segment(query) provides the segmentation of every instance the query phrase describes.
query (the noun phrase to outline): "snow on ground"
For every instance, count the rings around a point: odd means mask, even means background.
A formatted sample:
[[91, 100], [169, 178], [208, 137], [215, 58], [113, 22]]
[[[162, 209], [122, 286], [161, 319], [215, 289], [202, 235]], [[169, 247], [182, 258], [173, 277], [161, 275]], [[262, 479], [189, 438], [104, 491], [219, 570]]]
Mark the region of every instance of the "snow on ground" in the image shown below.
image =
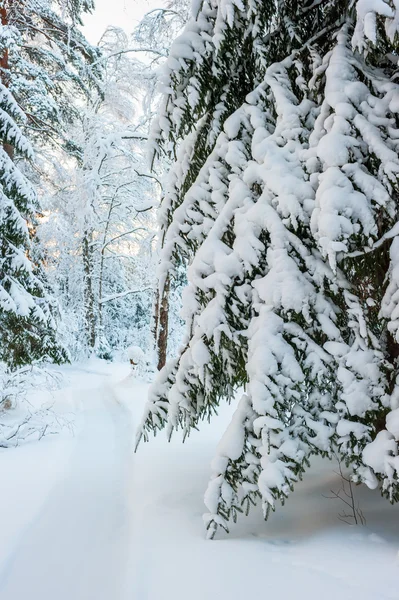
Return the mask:
[[169, 445], [162, 435], [140, 446], [137, 454], [133, 455], [133, 434], [146, 399], [147, 385], [130, 377], [129, 366], [93, 361], [84, 365], [63, 367], [64, 385], [54, 395], [54, 409], [62, 416], [74, 414], [74, 429], [17, 448], [0, 451], [0, 600], [178, 600], [232, 600], [255, 597], [307, 600], [399, 600], [399, 506], [392, 507], [376, 493], [357, 487], [355, 493], [367, 520], [366, 527], [353, 527], [339, 522], [340, 502], [323, 497], [332, 489], [338, 490], [340, 482], [330, 461], [317, 461], [291, 498], [265, 523], [257, 509], [234, 525], [229, 536], [219, 532], [215, 541], [205, 541], [202, 521], [203, 495], [209, 476], [209, 464], [219, 438], [231, 414], [232, 407], [224, 407], [216, 421], [193, 433], [183, 446], [177, 436]]

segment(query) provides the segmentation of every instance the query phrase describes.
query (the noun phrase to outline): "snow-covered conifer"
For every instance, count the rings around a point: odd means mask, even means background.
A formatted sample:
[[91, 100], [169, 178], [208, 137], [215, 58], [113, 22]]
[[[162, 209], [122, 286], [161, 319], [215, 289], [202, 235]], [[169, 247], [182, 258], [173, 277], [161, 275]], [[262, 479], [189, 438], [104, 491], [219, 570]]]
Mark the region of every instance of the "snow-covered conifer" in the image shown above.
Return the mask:
[[81, 22], [81, 12], [93, 10], [92, 0], [77, 0], [69, 3], [64, 0], [30, 0], [22, 1], [2, 0], [0, 4], [2, 19], [0, 46], [7, 63], [4, 67], [4, 82], [19, 104], [26, 116], [27, 134], [32, 142], [38, 140], [62, 142], [66, 149], [73, 150], [73, 142], [64, 138], [65, 125], [76, 110], [76, 97], [87, 95], [93, 85], [99, 84], [102, 68], [100, 51], [89, 44], [77, 27]]
[[66, 358], [64, 351], [59, 348], [55, 339], [54, 307], [48, 292], [35, 235], [39, 205], [35, 190], [27, 178], [25, 161], [33, 162], [33, 143], [39, 141], [47, 143], [51, 140], [62, 139], [64, 117], [70, 111], [67, 88], [84, 89], [88, 78], [83, 76], [87, 65], [98, 57], [98, 52], [92, 49], [75, 27], [81, 10], [88, 10], [90, 3], [77, 1], [72, 3], [32, 0], [25, 2], [2, 0], [0, 4], [0, 116], [1, 143], [0, 148], [0, 233], [1, 255], [0, 280], [1, 299], [0, 310], [1, 358], [12, 367], [39, 359], [46, 359], [58, 362]]
[[[176, 155], [163, 208], [165, 230], [161, 279], [173, 274], [177, 265], [188, 260], [188, 282], [183, 304], [187, 327], [186, 343], [178, 359], [164, 369], [151, 392], [139, 436], [166, 425], [169, 434], [181, 427], [186, 435], [202, 418], [211, 418], [222, 398], [231, 400], [240, 386], [246, 387], [231, 423], [218, 448], [205, 501], [209, 511], [205, 518], [210, 537], [260, 496], [265, 514], [287, 495], [302, 474], [312, 453], [330, 455], [336, 449], [352, 468], [355, 480], [376, 487], [381, 480], [383, 492], [392, 500], [398, 500], [398, 394], [396, 386], [398, 349], [398, 263], [395, 251], [398, 190], [398, 86], [394, 78], [398, 16], [395, 9], [381, 0], [352, 2], [213, 3], [211, 11], [206, 1], [172, 48], [166, 74], [165, 108], [158, 125], [164, 148], [171, 142]], [[219, 96], [217, 127], [211, 88], [206, 97], [200, 74], [208, 69], [208, 81], [212, 81], [214, 64], [226, 66], [218, 72], [217, 89], [234, 90], [234, 76], [227, 67], [232, 55], [221, 42], [234, 34], [240, 62], [246, 65], [245, 78], [236, 82], [239, 89], [232, 103]]]
[[[31, 185], [19, 168], [15, 161], [15, 157], [32, 158], [32, 150], [28, 141], [24, 136], [17, 122], [25, 117], [7, 88], [1, 83], [0, 90], [0, 123], [3, 143], [0, 147], [0, 242], [1, 246], [0, 310], [1, 360], [12, 366], [23, 364], [42, 358], [58, 361], [64, 358], [54, 339], [54, 325], [51, 313], [51, 304], [45, 285], [40, 277], [40, 264], [34, 262], [30, 240], [30, 229], [35, 227], [34, 217], [38, 210], [37, 197]], [[10, 157], [10, 147], [13, 153]]]

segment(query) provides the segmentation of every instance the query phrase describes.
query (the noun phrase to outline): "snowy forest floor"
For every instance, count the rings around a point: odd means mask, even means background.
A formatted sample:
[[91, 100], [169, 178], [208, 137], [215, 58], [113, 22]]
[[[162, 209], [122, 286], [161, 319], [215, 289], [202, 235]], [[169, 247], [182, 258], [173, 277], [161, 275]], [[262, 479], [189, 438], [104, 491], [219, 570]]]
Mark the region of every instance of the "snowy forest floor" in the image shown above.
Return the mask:
[[[279, 507], [266, 524], [259, 509], [253, 509], [249, 517], [241, 517], [228, 536], [220, 532], [214, 541], [205, 541], [201, 515], [204, 511], [202, 500], [209, 476], [209, 464], [221, 434], [232, 412], [232, 407], [224, 407], [211, 425], [206, 424], [182, 446], [177, 436], [169, 445], [162, 435], [139, 447], [138, 454], [133, 455], [133, 438], [146, 398], [147, 384], [130, 378], [128, 366], [94, 362], [60, 368], [64, 381], [60, 390], [53, 393], [57, 413], [73, 421], [73, 429], [15, 448], [0, 451], [0, 600], [196, 600], [231, 600], [255, 597], [286, 600], [293, 598], [311, 600], [399, 600], [399, 506], [392, 507], [375, 492], [355, 487], [356, 497], [367, 520], [366, 526], [349, 526], [339, 521], [340, 502], [324, 497], [340, 487], [340, 480], [334, 472], [336, 466], [330, 461], [317, 461], [283, 508]], [[49, 392], [36, 392], [36, 398], [48, 399]]]

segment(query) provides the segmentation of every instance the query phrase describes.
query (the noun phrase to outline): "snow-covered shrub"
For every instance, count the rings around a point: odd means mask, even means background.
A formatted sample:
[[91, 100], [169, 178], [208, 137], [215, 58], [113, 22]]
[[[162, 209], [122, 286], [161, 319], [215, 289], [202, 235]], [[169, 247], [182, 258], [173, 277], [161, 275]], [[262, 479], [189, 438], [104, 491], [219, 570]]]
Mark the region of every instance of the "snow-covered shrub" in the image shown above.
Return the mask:
[[11, 371], [4, 363], [0, 363], [0, 448], [13, 447], [34, 440], [38, 440], [46, 435], [58, 433], [65, 427], [72, 427], [67, 417], [56, 414], [52, 409], [52, 401], [32, 400], [31, 396], [36, 390], [45, 388], [49, 393], [58, 388], [60, 381], [60, 377], [57, 373], [42, 366], [27, 366]]
[[142, 349], [138, 346], [136, 346], [132, 345], [126, 349], [126, 352], [129, 360], [131, 364], [135, 366], [140, 364], [144, 362], [145, 360], [145, 355]]

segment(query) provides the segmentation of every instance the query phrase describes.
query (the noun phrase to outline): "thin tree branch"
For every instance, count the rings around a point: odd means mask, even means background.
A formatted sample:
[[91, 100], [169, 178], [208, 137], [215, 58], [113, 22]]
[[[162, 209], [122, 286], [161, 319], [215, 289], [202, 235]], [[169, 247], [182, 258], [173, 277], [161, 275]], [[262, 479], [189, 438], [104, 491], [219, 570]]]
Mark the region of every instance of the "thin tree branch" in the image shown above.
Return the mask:
[[153, 290], [152, 286], [148, 286], [143, 288], [137, 289], [127, 290], [123, 292], [118, 293], [102, 298], [99, 300], [99, 304], [104, 304], [104, 303], [112, 301], [126, 297], [127, 295], [134, 294], [142, 293], [146, 291]]

